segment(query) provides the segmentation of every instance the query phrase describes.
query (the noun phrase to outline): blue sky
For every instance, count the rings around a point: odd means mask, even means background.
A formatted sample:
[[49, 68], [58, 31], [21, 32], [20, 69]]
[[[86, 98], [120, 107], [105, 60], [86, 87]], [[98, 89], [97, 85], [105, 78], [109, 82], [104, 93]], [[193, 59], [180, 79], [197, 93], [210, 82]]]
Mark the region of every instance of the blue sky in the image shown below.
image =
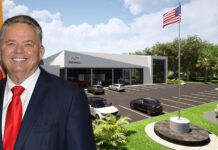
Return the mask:
[[[171, 41], [178, 36], [178, 25], [173, 25], [162, 28], [162, 14], [178, 6], [178, 0], [96, 0], [39, 0], [35, 1], [29, 0], [2, 0], [3, 4], [3, 18], [5, 19], [14, 15], [23, 14], [30, 15], [38, 20], [43, 29], [43, 43], [46, 49], [45, 57], [52, 55], [63, 50], [83, 51], [87, 51], [109, 53], [126, 53], [144, 49], [152, 46], [157, 42], [166, 42]], [[218, 44], [217, 40], [218, 38], [218, 0], [181, 0], [182, 10], [181, 37], [185, 38], [191, 35], [197, 35], [203, 39], [215, 44]]]

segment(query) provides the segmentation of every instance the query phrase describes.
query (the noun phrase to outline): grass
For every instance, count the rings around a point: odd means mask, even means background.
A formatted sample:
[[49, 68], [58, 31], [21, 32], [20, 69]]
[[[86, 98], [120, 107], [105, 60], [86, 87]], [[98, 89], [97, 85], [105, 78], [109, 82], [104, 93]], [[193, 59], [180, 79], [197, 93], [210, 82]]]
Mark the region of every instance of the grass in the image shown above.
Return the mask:
[[[147, 136], [145, 132], [145, 128], [149, 123], [156, 122], [162, 120], [169, 120], [170, 117], [174, 116], [178, 116], [178, 112], [173, 112], [175, 113], [170, 113], [168, 114], [155, 117], [137, 122], [129, 124], [125, 126], [129, 131], [128, 138], [127, 136], [128, 143], [124, 146], [117, 149], [126, 150], [165, 150], [169, 149], [155, 142]], [[218, 129], [217, 125], [210, 122], [206, 120], [203, 116], [205, 112], [214, 110], [218, 101], [210, 103], [182, 110], [181, 113], [181, 117], [183, 117], [189, 119], [191, 123], [201, 127], [218, 136]]]
[[[204, 81], [184, 81], [187, 83], [194, 83], [205, 84]], [[218, 84], [218, 80], [211, 80], [213, 81], [208, 81], [207, 84]]]

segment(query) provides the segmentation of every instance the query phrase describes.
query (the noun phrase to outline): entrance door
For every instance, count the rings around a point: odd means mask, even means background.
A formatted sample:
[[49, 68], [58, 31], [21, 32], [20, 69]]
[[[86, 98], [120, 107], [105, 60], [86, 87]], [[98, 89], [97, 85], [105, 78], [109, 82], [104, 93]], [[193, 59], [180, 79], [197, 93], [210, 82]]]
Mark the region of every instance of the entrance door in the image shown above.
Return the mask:
[[165, 83], [165, 60], [153, 59], [153, 83]]

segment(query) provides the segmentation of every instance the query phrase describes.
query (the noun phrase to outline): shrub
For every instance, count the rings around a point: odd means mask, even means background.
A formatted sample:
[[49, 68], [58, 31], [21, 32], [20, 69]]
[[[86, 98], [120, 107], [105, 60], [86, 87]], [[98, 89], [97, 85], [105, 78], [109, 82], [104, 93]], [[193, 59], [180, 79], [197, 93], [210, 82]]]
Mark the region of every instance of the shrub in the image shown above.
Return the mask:
[[96, 119], [94, 124], [93, 125], [94, 134], [95, 138], [96, 146], [101, 149], [115, 149], [119, 146], [123, 145], [127, 143], [126, 134], [128, 130], [122, 126], [124, 125], [122, 124], [127, 124], [129, 119], [131, 118], [125, 117], [121, 117], [121, 118], [117, 120], [115, 116], [110, 114], [109, 114], [105, 120], [100, 119]]

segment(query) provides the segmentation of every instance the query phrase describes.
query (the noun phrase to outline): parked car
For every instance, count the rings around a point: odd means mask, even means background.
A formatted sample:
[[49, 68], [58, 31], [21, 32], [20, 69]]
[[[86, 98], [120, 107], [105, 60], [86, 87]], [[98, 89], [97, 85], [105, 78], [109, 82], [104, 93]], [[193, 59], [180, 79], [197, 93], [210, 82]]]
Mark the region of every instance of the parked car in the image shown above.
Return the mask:
[[87, 88], [88, 92], [95, 94], [104, 94], [104, 91], [103, 86], [99, 85], [93, 85], [89, 87], [88, 86], [88, 90]]
[[125, 91], [125, 88], [123, 84], [112, 84], [114, 85], [110, 85], [108, 88], [108, 89], [113, 90], [118, 92], [119, 91]]
[[107, 116], [107, 114], [112, 114], [116, 116], [116, 118], [119, 118], [120, 116], [120, 114], [118, 110], [115, 106], [112, 105], [112, 103], [107, 103], [107, 100], [103, 98], [99, 97], [88, 97], [88, 101], [90, 109], [90, 111], [91, 115], [97, 119], [105, 119]]
[[163, 108], [162, 107], [160, 103], [157, 99], [149, 98], [151, 97], [147, 97], [145, 98], [136, 99], [131, 101], [130, 102], [130, 108], [135, 109], [137, 109], [147, 112], [147, 114], [151, 115], [152, 114], [158, 114], [162, 113]]

